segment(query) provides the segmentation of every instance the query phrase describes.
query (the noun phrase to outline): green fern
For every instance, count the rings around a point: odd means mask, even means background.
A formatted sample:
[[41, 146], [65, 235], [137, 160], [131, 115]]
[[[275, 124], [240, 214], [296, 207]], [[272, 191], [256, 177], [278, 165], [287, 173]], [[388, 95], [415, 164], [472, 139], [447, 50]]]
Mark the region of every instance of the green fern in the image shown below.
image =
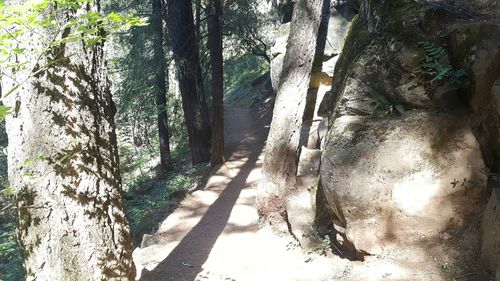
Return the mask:
[[406, 110], [402, 104], [397, 104], [393, 103], [383, 96], [378, 94], [377, 94], [372, 97], [373, 100], [371, 104], [374, 108], [376, 110], [381, 110], [385, 112], [387, 113], [385, 114], [393, 113], [395, 109], [399, 114], [403, 114]]
[[428, 83], [433, 86], [446, 82], [444, 89], [446, 93], [457, 90], [470, 84], [465, 71], [462, 69], [456, 70], [450, 65], [447, 51], [442, 47], [426, 41], [422, 41], [417, 44], [421, 46], [425, 53], [425, 56], [421, 63], [419, 70], [424, 76], [429, 77]]
[[437, 46], [430, 42], [420, 41], [422, 42], [417, 43], [422, 47], [425, 52], [425, 56], [423, 61], [421, 65], [421, 71], [427, 76], [432, 77], [429, 84], [434, 84], [443, 81], [449, 77], [452, 73], [453, 69], [449, 63], [449, 60], [447, 52], [441, 46]]
[[371, 103], [375, 110], [389, 111], [392, 106], [392, 105], [389, 101], [389, 100], [384, 97], [380, 95], [376, 95], [373, 99], [373, 102]]
[[470, 85], [470, 81], [468, 80], [467, 75], [464, 69], [460, 69], [456, 71], [455, 71], [445, 87], [445, 91], [446, 93], [458, 90], [469, 85]]

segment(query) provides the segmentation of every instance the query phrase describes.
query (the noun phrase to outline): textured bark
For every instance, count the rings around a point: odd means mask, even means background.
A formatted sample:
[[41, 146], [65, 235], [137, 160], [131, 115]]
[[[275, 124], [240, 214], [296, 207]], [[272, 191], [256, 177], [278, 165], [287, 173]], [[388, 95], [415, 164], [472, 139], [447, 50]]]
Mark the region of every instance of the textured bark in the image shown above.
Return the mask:
[[156, 61], [155, 76], [156, 83], [155, 91], [157, 111], [157, 120], [159, 136], [160, 154], [160, 162], [163, 174], [165, 174], [173, 170], [173, 165], [171, 157], [170, 148], [168, 122], [168, 117], [166, 108], [167, 104], [167, 100], [166, 96], [167, 92], [165, 60], [163, 46], [163, 41], [162, 10], [162, 0], [152, 0], [152, 13], [153, 13], [151, 22], [153, 31], [153, 38], [154, 60]]
[[323, 0], [299, 0], [294, 8], [290, 34], [287, 45], [287, 49], [284, 60], [270, 131], [266, 145], [263, 175], [259, 189], [259, 195], [257, 202], [260, 214], [266, 216], [277, 213], [283, 217], [286, 213], [284, 203], [287, 191], [287, 187], [292, 188], [295, 183], [297, 166], [297, 156], [307, 94], [317, 42], [318, 31], [321, 19]]
[[212, 140], [211, 161], [211, 165], [214, 166], [224, 163], [224, 120], [223, 97], [223, 72], [222, 31], [221, 21], [222, 13], [222, 5], [221, 0], [209, 0], [207, 4], [207, 9], [209, 13], [208, 26], [208, 42], [211, 58], [211, 83], [212, 105]]
[[[28, 280], [72, 281], [77, 280], [134, 280], [135, 276], [129, 227], [123, 210], [121, 184], [114, 118], [116, 109], [111, 96], [103, 54], [103, 45], [85, 46], [83, 42], [73, 42], [50, 49], [40, 58], [36, 76], [23, 72], [13, 73], [19, 82], [30, 77], [17, 92], [12, 94], [5, 99], [6, 104], [14, 109], [6, 121], [9, 142], [8, 151], [9, 177], [11, 186], [16, 189], [16, 199], [18, 214], [18, 234]], [[38, 30], [31, 34], [25, 33], [19, 41], [25, 43], [28, 50], [41, 48], [43, 43], [40, 33], [50, 38], [57, 32], [53, 30]], [[98, 1], [83, 4], [78, 11], [65, 11], [60, 18], [69, 20], [82, 10], [98, 10], [99, 5]], [[12, 80], [2, 77], [7, 91], [16, 85]], [[29, 55], [19, 55], [19, 62], [29, 61]], [[61, 36], [67, 36], [67, 30]]]
[[197, 39], [195, 35], [195, 26], [193, 20], [193, 13], [191, 1], [179, 0], [168, 0], [168, 16], [169, 32], [172, 43], [172, 48], [176, 64], [178, 77], [184, 112], [185, 121], [189, 139], [189, 145], [193, 164], [204, 162], [210, 161], [210, 145], [211, 133], [206, 100], [201, 90], [202, 80]]

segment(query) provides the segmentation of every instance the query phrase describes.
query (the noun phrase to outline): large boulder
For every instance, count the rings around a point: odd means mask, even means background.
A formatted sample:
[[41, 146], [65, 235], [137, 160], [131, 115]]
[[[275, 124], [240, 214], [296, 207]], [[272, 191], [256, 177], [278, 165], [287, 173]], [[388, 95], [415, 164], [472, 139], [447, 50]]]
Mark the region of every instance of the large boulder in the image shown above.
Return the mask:
[[421, 111], [411, 111], [400, 117], [388, 117], [377, 119], [355, 116], [344, 116], [336, 119], [327, 136], [327, 145], [323, 154], [321, 169], [321, 181], [327, 200], [347, 238], [357, 250], [363, 251], [373, 254], [381, 253], [382, 249], [389, 244], [414, 241], [423, 237], [430, 239], [437, 237], [444, 231], [452, 232], [471, 223], [471, 219], [478, 220], [470, 215], [477, 214], [483, 201], [487, 180], [479, 146], [471, 130], [469, 118], [458, 115], [438, 114]]
[[499, 105], [498, 101], [500, 97], [500, 48], [500, 25], [496, 24], [478, 23], [472, 23], [457, 27], [453, 30], [450, 42], [452, 57], [457, 65], [462, 65], [466, 71], [471, 84], [462, 90], [462, 94], [466, 97], [477, 116], [475, 126], [486, 157], [485, 160], [492, 171], [496, 172], [500, 172], [500, 124]]

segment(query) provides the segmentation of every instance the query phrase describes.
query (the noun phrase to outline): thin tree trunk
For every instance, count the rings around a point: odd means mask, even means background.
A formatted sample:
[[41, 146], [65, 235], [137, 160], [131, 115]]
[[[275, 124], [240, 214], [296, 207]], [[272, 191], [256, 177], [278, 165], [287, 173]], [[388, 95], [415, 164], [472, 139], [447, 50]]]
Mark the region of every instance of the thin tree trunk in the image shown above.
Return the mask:
[[159, 134], [160, 162], [162, 173], [165, 174], [173, 170], [173, 165], [170, 151], [169, 130], [168, 126], [167, 101], [166, 95], [167, 93], [165, 59], [163, 47], [163, 37], [162, 14], [162, 0], [152, 0], [152, 19], [151, 23], [153, 31], [153, 38], [154, 60], [156, 63], [155, 74], [156, 86], [156, 94], [157, 118], [158, 132]]
[[324, 0], [299, 0], [294, 7], [290, 33], [283, 65], [270, 131], [266, 144], [263, 176], [259, 185], [259, 194], [257, 201], [260, 215], [270, 219], [287, 220], [285, 203], [287, 192], [295, 186], [299, 144], [308, 87], [310, 80], [317, 42], [318, 31], [321, 19], [321, 13]]
[[207, 9], [209, 13], [208, 26], [208, 30], [209, 34], [208, 41], [211, 57], [211, 82], [212, 104], [212, 140], [211, 161], [211, 165], [214, 166], [224, 163], [224, 119], [223, 96], [223, 65], [222, 42], [222, 28], [221, 24], [222, 10], [222, 5], [221, 0], [209, 0], [208, 2]]
[[195, 35], [195, 26], [193, 20], [193, 13], [191, 1], [181, 0], [168, 0], [168, 23], [174, 57], [176, 64], [177, 71], [184, 112], [184, 116], [189, 139], [189, 145], [193, 164], [210, 161], [211, 139], [210, 120], [209, 120], [206, 100], [201, 90], [201, 72], [197, 39]]
[[[81, 41], [52, 46], [38, 61], [39, 72], [34, 76], [26, 71], [11, 73], [20, 81], [29, 78], [18, 91], [5, 98], [5, 102], [15, 110], [7, 117], [9, 180], [11, 185], [16, 191], [16, 200], [18, 215], [18, 234], [28, 281], [68, 281], [135, 280], [135, 270], [132, 258], [132, 246], [128, 223], [123, 210], [120, 172], [114, 118], [116, 110], [109, 88], [102, 44], [87, 46]], [[58, 31], [39, 28], [32, 33], [26, 32], [19, 39], [27, 50], [42, 49], [47, 39], [55, 35]], [[82, 3], [79, 9], [65, 11], [58, 16], [60, 27], [83, 11], [98, 11], [99, 1]], [[17, 84], [3, 76], [3, 83], [10, 89]], [[29, 54], [18, 55], [19, 62], [31, 62]], [[67, 36], [67, 31], [60, 36]]]
[[201, 39], [201, 10], [202, 12], [201, 0], [196, 0], [195, 3], [196, 7], [195, 11], [196, 29], [196, 36], [199, 43]]

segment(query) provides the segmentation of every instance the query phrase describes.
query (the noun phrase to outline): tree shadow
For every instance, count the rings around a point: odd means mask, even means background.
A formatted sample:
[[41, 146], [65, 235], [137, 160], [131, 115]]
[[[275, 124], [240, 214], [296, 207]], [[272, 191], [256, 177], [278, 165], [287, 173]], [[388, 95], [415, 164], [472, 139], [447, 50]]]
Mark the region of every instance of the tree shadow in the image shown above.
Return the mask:
[[169, 254], [166, 258], [162, 261], [151, 271], [144, 269], [139, 280], [195, 280], [197, 275], [202, 271], [202, 267], [207, 260], [217, 240], [227, 226], [229, 227], [229, 231], [243, 232], [243, 228], [228, 224], [229, 219], [234, 206], [239, 197], [242, 190], [248, 185], [247, 180], [251, 172], [255, 168], [264, 144], [264, 140], [257, 137], [250, 137], [255, 128], [252, 128], [243, 135], [239, 145], [231, 146], [226, 155], [230, 157], [232, 161], [245, 161], [244, 164], [238, 167], [239, 171], [227, 185], [213, 204], [208, 209], [201, 219]]

